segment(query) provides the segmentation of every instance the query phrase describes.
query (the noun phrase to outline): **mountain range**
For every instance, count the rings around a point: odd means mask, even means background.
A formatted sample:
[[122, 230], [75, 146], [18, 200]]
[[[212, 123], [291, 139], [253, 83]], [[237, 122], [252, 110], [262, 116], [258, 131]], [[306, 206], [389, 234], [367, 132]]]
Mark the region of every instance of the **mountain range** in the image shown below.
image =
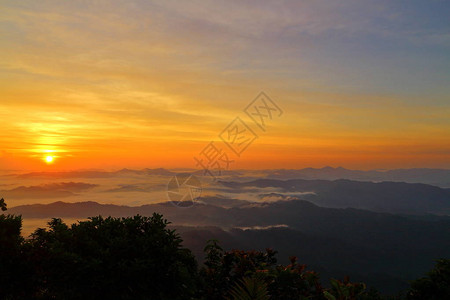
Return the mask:
[[340, 167], [335, 168], [331, 167], [326, 167], [322, 168], [287, 169], [269, 170], [265, 170], [264, 173], [266, 178], [275, 179], [318, 179], [331, 180], [344, 179], [366, 181], [372, 181], [376, 182], [381, 181], [388, 181], [414, 183], [423, 183], [437, 186], [445, 188], [450, 188], [450, 169], [444, 169], [419, 168], [405, 169], [381, 170], [370, 170], [366, 171], [358, 170], [351, 170]]
[[[239, 178], [254, 179], [263, 177], [270, 179], [280, 179], [284, 180], [291, 179], [316, 179], [331, 180], [344, 179], [364, 181], [387, 181], [413, 183], [423, 183], [437, 186], [445, 188], [450, 188], [450, 169], [444, 169], [417, 168], [409, 169], [377, 170], [352, 170], [340, 167], [334, 168], [329, 166], [322, 168], [284, 169], [256, 170], [224, 170], [223, 175]], [[15, 176], [19, 178], [103, 178], [114, 177], [124, 175], [147, 175], [172, 176], [181, 172], [191, 172], [197, 175], [203, 175], [203, 170], [176, 169], [170, 170], [162, 168], [152, 169], [146, 168], [141, 170], [123, 169], [116, 171], [90, 170], [59, 172], [36, 172], [21, 174], [11, 174], [8, 176]]]
[[342, 179], [333, 181], [327, 180], [311, 180], [295, 179], [289, 180], [259, 179], [252, 181], [244, 182], [220, 181], [220, 184], [226, 188], [228, 193], [240, 194], [245, 193], [262, 191], [266, 191], [270, 188], [277, 192], [259, 194], [263, 199], [268, 198], [289, 199], [295, 197], [308, 200], [318, 205], [326, 207], [343, 208], [354, 208], [365, 209], [378, 212], [384, 212], [404, 214], [427, 214], [450, 215], [450, 194], [449, 190], [426, 184], [416, 184], [397, 182], [366, 182], [346, 180]]

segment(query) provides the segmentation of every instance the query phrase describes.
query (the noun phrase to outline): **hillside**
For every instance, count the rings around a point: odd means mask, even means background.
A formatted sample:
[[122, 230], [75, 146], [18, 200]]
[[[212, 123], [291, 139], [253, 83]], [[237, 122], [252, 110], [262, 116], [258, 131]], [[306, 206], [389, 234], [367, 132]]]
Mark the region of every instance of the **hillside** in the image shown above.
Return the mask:
[[283, 198], [288, 198], [294, 196], [311, 201], [321, 206], [339, 208], [352, 208], [365, 209], [373, 211], [406, 214], [425, 214], [429, 213], [438, 214], [450, 214], [450, 194], [449, 190], [425, 184], [416, 184], [396, 182], [378, 182], [380, 183], [354, 181], [342, 179], [333, 181], [325, 180], [311, 180], [295, 179], [289, 180], [259, 179], [254, 181], [242, 182], [225, 181], [219, 182], [231, 192], [236, 194], [240, 193], [244, 193], [250, 189], [262, 189], [272, 188], [276, 189], [279, 196]]
[[[47, 205], [30, 205], [11, 208], [10, 213], [21, 214], [26, 218], [74, 217], [83, 218], [94, 215], [131, 216], [136, 214], [150, 215], [154, 212], [162, 213], [177, 228], [191, 226], [181, 231], [186, 244], [193, 248], [198, 255], [204, 242], [210, 237], [222, 239], [227, 247], [232, 248], [262, 249], [266, 247], [273, 247], [281, 251], [284, 257], [291, 255], [301, 256], [306, 264], [314, 265], [319, 271], [326, 265], [328, 269], [322, 270], [331, 276], [347, 273], [390, 291], [401, 289], [406, 281], [414, 278], [431, 268], [436, 258], [450, 256], [450, 220], [446, 218], [439, 218], [435, 220], [421, 220], [403, 216], [352, 209], [323, 208], [306, 201], [297, 200], [268, 203], [253, 203], [230, 208], [221, 207], [219, 201], [217, 205], [207, 204], [198, 204], [189, 209], [176, 207], [170, 203], [164, 203], [134, 207], [99, 204], [94, 202], [68, 203], [59, 202]], [[214, 231], [203, 226], [215, 226]], [[204, 228], [192, 228], [192, 226], [202, 226]], [[238, 228], [249, 228], [244, 230]]]

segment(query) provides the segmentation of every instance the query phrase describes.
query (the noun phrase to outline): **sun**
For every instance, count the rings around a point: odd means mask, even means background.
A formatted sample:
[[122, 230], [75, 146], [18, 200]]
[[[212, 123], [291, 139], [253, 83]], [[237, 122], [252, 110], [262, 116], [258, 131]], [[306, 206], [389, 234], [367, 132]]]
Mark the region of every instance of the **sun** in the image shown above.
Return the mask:
[[46, 156], [45, 159], [46, 163], [51, 164], [49, 163], [53, 163], [54, 159], [54, 157], [52, 156]]

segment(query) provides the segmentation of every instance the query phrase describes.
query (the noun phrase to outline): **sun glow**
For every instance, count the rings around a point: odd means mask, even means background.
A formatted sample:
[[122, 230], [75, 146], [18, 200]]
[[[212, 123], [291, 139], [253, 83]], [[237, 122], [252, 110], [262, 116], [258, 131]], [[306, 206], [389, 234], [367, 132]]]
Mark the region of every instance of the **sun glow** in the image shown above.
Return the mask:
[[46, 163], [51, 164], [49, 163], [53, 163], [54, 159], [54, 157], [52, 156], [46, 156], [45, 159]]

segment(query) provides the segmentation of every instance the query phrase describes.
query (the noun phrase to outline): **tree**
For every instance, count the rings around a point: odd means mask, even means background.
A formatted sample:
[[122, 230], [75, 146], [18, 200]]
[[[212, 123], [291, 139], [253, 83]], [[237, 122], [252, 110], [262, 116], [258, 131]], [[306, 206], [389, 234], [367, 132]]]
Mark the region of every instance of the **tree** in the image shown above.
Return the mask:
[[[6, 215], [1, 214], [0, 217], [0, 299], [27, 299], [32, 293], [32, 271], [30, 266], [27, 262], [25, 252], [23, 248], [24, 238], [21, 236], [22, 216]], [[1, 204], [6, 208], [6, 204], [2, 198]]]
[[230, 297], [226, 300], [269, 300], [270, 298], [268, 294], [267, 285], [265, 278], [261, 274], [257, 274], [250, 277], [246, 277], [239, 281], [235, 286], [231, 288], [230, 293]]
[[425, 299], [429, 300], [450, 299], [450, 259], [438, 259], [434, 269], [428, 272], [427, 276], [416, 280], [411, 283], [411, 287], [407, 295], [407, 300], [414, 300]]
[[364, 291], [366, 287], [364, 283], [351, 283], [349, 277], [345, 277], [344, 281], [333, 279], [330, 280], [332, 287], [331, 291], [325, 291], [324, 294], [328, 300], [354, 300], [361, 299], [364, 294]]
[[195, 290], [197, 265], [195, 259], [189, 250], [181, 247], [182, 241], [175, 231], [167, 228], [168, 223], [161, 215], [155, 214], [151, 217], [136, 216], [128, 218], [94, 217], [86, 221], [68, 226], [59, 219], [50, 220], [48, 230], [40, 229], [33, 233], [31, 241], [34, 265], [39, 283], [41, 297], [45, 299], [113, 299], [189, 299]]
[[280, 299], [325, 299], [322, 288], [319, 282], [317, 273], [310, 271], [305, 271], [305, 265], [298, 265], [296, 257], [291, 257], [291, 263], [287, 266], [277, 265], [275, 256], [276, 252], [271, 249], [267, 249], [263, 252], [253, 250], [249, 251], [238, 250], [224, 251], [218, 244], [217, 240], [210, 240], [205, 249], [206, 257], [204, 265], [200, 273], [203, 280], [203, 288], [201, 292], [201, 299], [272, 299], [276, 300]]
[[381, 300], [379, 293], [374, 290], [365, 291], [366, 286], [362, 283], [352, 283], [347, 276], [343, 281], [332, 279], [330, 289], [324, 289], [320, 283], [318, 273], [306, 269], [306, 265], [299, 264], [295, 256], [290, 257], [290, 265], [278, 265], [275, 256], [277, 252], [269, 248], [264, 252], [252, 250], [248, 251], [238, 250], [224, 251], [219, 245], [217, 240], [209, 240], [204, 250], [206, 255], [204, 265], [200, 272], [202, 284], [198, 298], [212, 300], [233, 299], [231, 300], [242, 299], [301, 300], [307, 299], [314, 300]]
[[4, 199], [2, 197], [0, 200], [0, 208], [2, 211], [6, 211], [7, 209], [7, 204], [6, 204]]
[[275, 256], [276, 252], [268, 248], [265, 253], [257, 251], [245, 251], [239, 250], [225, 251], [220, 247], [217, 240], [209, 240], [204, 250], [206, 255], [204, 266], [200, 271], [202, 282], [202, 288], [199, 292], [199, 298], [208, 300], [223, 299], [227, 297], [233, 298], [232, 288], [234, 293], [246, 287], [242, 284], [252, 284], [256, 282], [252, 279], [246, 279], [247, 276], [251, 276], [261, 271], [265, 271], [276, 263]]

